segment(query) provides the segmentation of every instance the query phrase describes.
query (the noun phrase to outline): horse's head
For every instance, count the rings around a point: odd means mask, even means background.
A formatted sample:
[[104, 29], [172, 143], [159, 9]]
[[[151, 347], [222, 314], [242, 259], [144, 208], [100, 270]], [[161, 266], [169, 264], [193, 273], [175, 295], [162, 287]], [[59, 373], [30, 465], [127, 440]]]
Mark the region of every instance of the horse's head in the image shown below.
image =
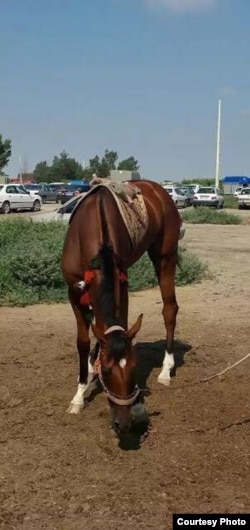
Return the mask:
[[[146, 413], [143, 405], [141, 402], [141, 393], [135, 382], [135, 369], [137, 365], [137, 357], [132, 342], [141, 327], [143, 314], [141, 314], [133, 326], [127, 332], [120, 326], [112, 326], [103, 332], [94, 324], [92, 324], [92, 330], [100, 345], [99, 362], [98, 374], [99, 378], [110, 404], [112, 416], [112, 425], [118, 435], [122, 435], [130, 429], [135, 413], [141, 412], [141, 417], [145, 418]], [[136, 419], [139, 421], [140, 413]]]

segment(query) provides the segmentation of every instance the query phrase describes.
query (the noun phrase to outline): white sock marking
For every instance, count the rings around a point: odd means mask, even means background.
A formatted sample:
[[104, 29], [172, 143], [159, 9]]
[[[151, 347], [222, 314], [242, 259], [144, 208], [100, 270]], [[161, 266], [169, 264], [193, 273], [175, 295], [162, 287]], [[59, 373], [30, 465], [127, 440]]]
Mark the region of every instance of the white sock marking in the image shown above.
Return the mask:
[[174, 358], [173, 354], [169, 354], [166, 349], [162, 369], [158, 377], [158, 382], [168, 385], [169, 384], [171, 379], [170, 374], [171, 370], [173, 369], [175, 365]]
[[93, 381], [94, 377], [94, 368], [90, 361], [90, 359], [88, 359], [88, 375], [87, 384], [83, 384], [79, 383], [79, 376], [78, 379], [78, 384], [77, 391], [73, 398], [71, 402], [71, 405], [75, 405], [81, 408], [83, 408], [84, 404], [84, 396], [89, 388], [91, 382]]
[[86, 391], [88, 387], [88, 384], [83, 384], [79, 383], [77, 389], [77, 391], [73, 398], [71, 402], [71, 404], [76, 405], [83, 407], [84, 405], [84, 394]]

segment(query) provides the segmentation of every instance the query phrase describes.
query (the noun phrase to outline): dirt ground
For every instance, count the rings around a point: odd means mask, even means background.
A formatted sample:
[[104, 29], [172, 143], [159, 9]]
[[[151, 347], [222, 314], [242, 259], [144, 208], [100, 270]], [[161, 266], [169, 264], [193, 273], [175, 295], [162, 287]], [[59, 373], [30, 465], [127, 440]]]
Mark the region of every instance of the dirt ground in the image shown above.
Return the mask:
[[176, 373], [169, 388], [158, 385], [157, 378], [164, 352], [164, 332], [159, 291], [155, 289], [130, 295], [130, 322], [134, 320], [140, 312], [144, 311], [144, 323], [138, 339], [138, 351], [142, 373], [149, 374], [147, 384], [151, 391], [146, 401], [152, 424], [151, 433], [138, 450], [123, 451], [109, 428], [109, 410], [104, 394], [98, 394], [79, 416], [66, 415], [66, 409], [76, 389], [77, 359], [75, 348], [75, 322], [69, 305], [55, 305], [0, 309], [0, 369], [0, 528], [6, 530], [127, 530], [138, 529], [167, 530], [172, 528], [171, 517], [172, 512], [186, 513], [213, 512], [240, 513], [249, 512], [249, 465], [250, 395], [249, 374], [250, 358], [231, 370], [221, 379], [215, 378], [208, 382], [199, 381], [220, 371], [249, 353], [250, 343], [249, 313], [250, 309], [250, 263], [249, 256], [250, 226], [206, 226], [188, 225], [184, 245], [207, 261], [212, 276], [199, 285], [177, 288], [179, 309], [176, 337]]

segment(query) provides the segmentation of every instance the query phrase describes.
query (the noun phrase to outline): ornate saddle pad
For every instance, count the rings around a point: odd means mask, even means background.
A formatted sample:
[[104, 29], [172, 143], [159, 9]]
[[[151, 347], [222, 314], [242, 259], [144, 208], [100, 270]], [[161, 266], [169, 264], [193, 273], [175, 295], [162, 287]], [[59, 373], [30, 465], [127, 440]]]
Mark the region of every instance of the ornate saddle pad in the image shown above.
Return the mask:
[[89, 192], [82, 197], [77, 204], [72, 213], [72, 217], [78, 206], [86, 197], [98, 188], [105, 186], [110, 192], [114, 198], [118, 207], [124, 223], [126, 227], [134, 249], [141, 241], [148, 227], [148, 214], [144, 200], [141, 191], [138, 187], [132, 186], [128, 183], [116, 183], [108, 179], [100, 179], [100, 181], [93, 185]]

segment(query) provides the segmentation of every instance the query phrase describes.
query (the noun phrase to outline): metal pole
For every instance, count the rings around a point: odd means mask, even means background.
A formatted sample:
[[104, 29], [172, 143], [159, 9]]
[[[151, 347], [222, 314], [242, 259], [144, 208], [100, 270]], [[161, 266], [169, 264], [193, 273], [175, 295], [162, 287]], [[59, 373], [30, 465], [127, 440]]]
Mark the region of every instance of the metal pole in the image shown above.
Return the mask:
[[21, 185], [22, 183], [22, 179], [23, 181], [22, 176], [22, 157], [20, 154], [19, 161], [19, 169], [20, 173], [19, 174], [19, 179]]
[[219, 99], [218, 106], [218, 114], [217, 133], [217, 140], [216, 159], [216, 170], [215, 183], [215, 187], [219, 188], [219, 182], [220, 162], [220, 146], [221, 126], [221, 99]]

